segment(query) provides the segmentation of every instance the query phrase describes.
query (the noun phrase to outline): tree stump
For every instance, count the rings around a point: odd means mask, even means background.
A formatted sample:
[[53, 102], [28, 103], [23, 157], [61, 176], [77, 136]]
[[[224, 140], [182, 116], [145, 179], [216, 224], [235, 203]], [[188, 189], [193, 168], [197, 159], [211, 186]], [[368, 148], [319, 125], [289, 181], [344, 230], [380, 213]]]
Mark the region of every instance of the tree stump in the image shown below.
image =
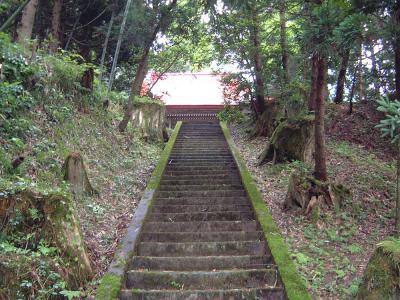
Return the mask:
[[260, 165], [267, 162], [278, 163], [296, 160], [306, 162], [311, 162], [313, 157], [314, 149], [314, 118], [311, 114], [304, 117], [292, 120], [286, 120], [280, 123], [273, 133], [264, 151], [258, 156], [258, 164]]
[[299, 209], [303, 214], [311, 216], [314, 218], [313, 214], [319, 214], [320, 209], [332, 207], [340, 208], [344, 200], [351, 196], [350, 191], [342, 185], [328, 182], [322, 182], [317, 180], [312, 176], [303, 172], [296, 171], [290, 176], [288, 189], [285, 200], [282, 207], [287, 210], [292, 209]]
[[363, 278], [358, 290], [357, 299], [362, 300], [389, 299], [400, 299], [400, 240], [396, 239], [381, 242], [371, 257], [364, 272]]
[[[70, 288], [78, 289], [88, 280], [92, 278], [92, 269], [89, 257], [86, 251], [83, 237], [78, 219], [76, 215], [72, 199], [60, 194], [42, 194], [29, 190], [25, 190], [1, 199], [0, 212], [0, 223], [5, 225], [1, 232], [7, 235], [15, 234], [16, 233], [26, 235], [34, 233], [32, 240], [26, 247], [36, 248], [41, 240], [45, 240], [49, 245], [57, 247], [60, 251], [60, 254], [68, 265], [65, 266], [64, 274]], [[9, 220], [14, 219], [17, 214], [25, 221], [16, 226], [10, 226]], [[36, 211], [36, 218], [32, 217], [32, 210]]]
[[83, 159], [79, 152], [74, 152], [67, 157], [65, 161], [63, 169], [64, 169], [64, 179], [70, 183], [71, 189], [76, 196], [80, 196], [84, 194], [94, 195], [98, 193], [92, 186], [88, 178], [86, 170]]
[[285, 116], [284, 108], [275, 100], [271, 100], [266, 102], [266, 108], [262, 115], [261, 114], [256, 122], [255, 127], [250, 136], [252, 138], [259, 136], [264, 136], [268, 137], [272, 135], [275, 129], [281, 121]]

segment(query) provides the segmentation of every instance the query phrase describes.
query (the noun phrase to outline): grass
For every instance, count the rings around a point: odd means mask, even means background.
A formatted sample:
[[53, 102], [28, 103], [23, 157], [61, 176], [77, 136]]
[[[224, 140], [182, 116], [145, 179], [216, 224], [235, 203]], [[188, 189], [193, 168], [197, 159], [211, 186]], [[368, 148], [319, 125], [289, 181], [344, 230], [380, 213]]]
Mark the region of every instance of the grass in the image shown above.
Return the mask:
[[293, 211], [286, 212], [280, 209], [286, 194], [289, 175], [297, 168], [312, 168], [299, 162], [286, 163], [273, 166], [269, 164], [260, 167], [256, 166], [257, 154], [261, 153], [266, 142], [265, 138], [251, 140], [247, 139], [244, 129], [234, 126], [233, 131], [234, 140], [246, 162], [247, 166], [254, 175], [258, 187], [261, 191], [275, 221], [279, 226], [289, 246], [294, 261], [307, 282], [309, 290], [314, 298], [329, 299], [353, 299], [357, 292], [364, 268], [376, 245], [386, 236], [391, 235], [394, 223], [395, 167], [394, 161], [383, 160], [356, 144], [328, 139], [327, 144], [329, 178], [343, 185], [351, 190], [353, 196], [346, 200], [340, 210], [324, 210], [318, 222], [314, 225], [310, 219]]
[[[68, 186], [63, 182], [62, 166], [67, 155], [75, 151], [80, 152], [84, 159], [88, 173], [89, 179], [94, 188], [99, 191], [99, 196], [75, 198], [75, 208], [78, 213], [85, 241], [95, 274], [93, 281], [86, 286], [83, 295], [90, 295], [97, 284], [99, 278], [107, 268], [113, 256], [118, 240], [124, 235], [126, 227], [129, 223], [150, 175], [162, 151], [162, 143], [147, 143], [140, 139], [133, 128], [129, 127], [126, 133], [120, 134], [117, 128], [118, 121], [122, 116], [122, 110], [116, 106], [112, 106], [110, 112], [94, 109], [84, 113], [78, 112], [72, 105], [64, 104], [48, 108], [46, 112], [39, 108], [24, 116], [32, 125], [32, 129], [25, 139], [3, 141], [3, 147], [7, 147], [7, 151], [4, 156], [0, 153], [2, 157], [0, 164], [0, 193], [11, 192], [17, 188], [32, 188], [46, 193], [61, 190], [68, 193]], [[7, 172], [6, 167], [14, 157], [21, 154], [25, 156], [25, 160], [16, 171]]]

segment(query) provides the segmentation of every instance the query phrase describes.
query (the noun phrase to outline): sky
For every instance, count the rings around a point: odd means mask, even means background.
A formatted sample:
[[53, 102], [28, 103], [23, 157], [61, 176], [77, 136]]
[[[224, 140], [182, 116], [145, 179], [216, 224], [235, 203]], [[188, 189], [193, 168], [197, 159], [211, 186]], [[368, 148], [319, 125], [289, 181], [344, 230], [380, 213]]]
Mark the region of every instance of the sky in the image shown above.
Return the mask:
[[167, 73], [165, 80], [159, 80], [152, 90], [153, 95], [163, 95], [162, 100], [168, 105], [218, 105], [223, 104], [222, 88], [219, 81], [220, 75], [212, 75], [209, 73]]

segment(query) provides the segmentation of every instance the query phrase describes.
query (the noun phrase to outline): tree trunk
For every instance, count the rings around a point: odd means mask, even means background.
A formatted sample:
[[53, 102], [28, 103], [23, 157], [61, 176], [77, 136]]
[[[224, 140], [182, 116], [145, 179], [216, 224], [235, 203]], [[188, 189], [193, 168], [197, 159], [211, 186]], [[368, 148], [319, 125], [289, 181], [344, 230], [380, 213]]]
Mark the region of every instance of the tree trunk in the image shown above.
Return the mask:
[[324, 115], [325, 115], [325, 98], [324, 93], [326, 78], [326, 67], [327, 69], [326, 59], [323, 57], [319, 57], [317, 60], [317, 76], [315, 106], [315, 177], [317, 180], [326, 181], [327, 179], [326, 159], [325, 142]]
[[256, 112], [259, 117], [264, 111], [265, 109], [265, 92], [263, 76], [262, 71], [263, 67], [261, 53], [261, 43], [260, 39], [259, 24], [257, 16], [257, 12], [252, 7], [251, 11], [252, 17], [252, 29], [253, 51], [253, 56], [255, 72], [256, 84], [256, 106], [257, 110]]
[[108, 96], [110, 91], [111, 91], [115, 76], [115, 72], [118, 60], [119, 53], [122, 41], [122, 39], [128, 15], [129, 9], [131, 4], [131, 0], [127, 0], [127, 1], [124, 12], [123, 18], [118, 37], [117, 45], [116, 47], [111, 71], [108, 85], [107, 90], [107, 100], [105, 101], [108, 101]]
[[[168, 18], [168, 14], [162, 14], [161, 18], [155, 27], [152, 34], [149, 39], [145, 47], [140, 61], [136, 73], [135, 78], [133, 82], [131, 87], [131, 91], [128, 104], [125, 110], [123, 119], [120, 123], [118, 127], [120, 132], [124, 132], [131, 118], [134, 106], [134, 102], [135, 96], [139, 95], [147, 71], [148, 61], [150, 50], [157, 35], [161, 28], [162, 24], [165, 24], [165, 18]], [[177, 4], [177, 0], [173, 0], [169, 5], [167, 11], [171, 11]]]
[[[114, 10], [113, 8], [111, 17], [110, 19], [108, 28], [105, 40], [103, 45], [102, 54], [100, 62], [100, 69], [99, 82], [101, 83], [103, 79], [103, 75], [104, 69], [103, 71], [104, 65], [104, 63], [108, 45], [112, 27], [114, 22], [115, 14], [115, 8]], [[103, 105], [106, 109], [109, 105], [109, 102], [108, 97], [107, 98], [103, 104]], [[99, 84], [99, 91], [101, 91], [101, 84]]]
[[56, 52], [59, 45], [60, 37], [59, 33], [60, 27], [61, 14], [62, 6], [62, 0], [54, 0], [54, 3], [52, 15], [52, 20], [51, 31], [52, 39], [50, 45], [50, 51], [54, 53], [55, 52]]
[[23, 10], [22, 16], [19, 26], [18, 24], [17, 35], [17, 42], [23, 45], [26, 45], [27, 41], [27, 40], [31, 39], [35, 17], [38, 5], [39, 0], [31, 0], [25, 7]]
[[400, 29], [399, 31], [400, 23], [400, 0], [397, 0], [396, 5], [395, 16], [394, 16], [396, 32], [395, 37], [395, 47], [394, 45], [395, 53], [395, 79], [396, 95], [396, 99], [400, 101]]
[[314, 53], [312, 57], [311, 64], [311, 84], [310, 97], [308, 103], [308, 107], [309, 111], [315, 111], [316, 100], [317, 94], [317, 87], [318, 67], [318, 54]]
[[288, 62], [289, 58], [287, 46], [286, 24], [286, 9], [285, 0], [280, 0], [280, 5], [279, 9], [280, 17], [280, 41], [281, 47], [282, 63], [284, 83], [287, 85], [290, 81], [289, 70]]
[[76, 19], [74, 23], [70, 33], [68, 37], [68, 39], [65, 46], [64, 50], [67, 51], [69, 47], [71, 41], [76, 28], [79, 22], [80, 18], [82, 14], [82, 12], [81, 12]]
[[338, 76], [336, 89], [336, 93], [334, 102], [338, 104], [343, 102], [344, 93], [344, 89], [346, 80], [346, 76], [349, 59], [350, 54], [350, 50], [345, 50], [343, 53], [342, 57], [341, 64]]
[[31, 0], [25, 0], [14, 12], [3, 24], [0, 28], [0, 32], [2, 32], [6, 30], [14, 21], [18, 15], [25, 7], [30, 1]]
[[362, 44], [360, 45], [359, 54], [358, 75], [358, 101], [364, 101], [366, 98], [365, 83], [363, 71], [363, 63], [362, 54], [363, 56], [362, 49]]
[[399, 238], [400, 236], [400, 138], [398, 141], [398, 150], [397, 167], [396, 194], [396, 204], [395, 223], [395, 228], [396, 234]]

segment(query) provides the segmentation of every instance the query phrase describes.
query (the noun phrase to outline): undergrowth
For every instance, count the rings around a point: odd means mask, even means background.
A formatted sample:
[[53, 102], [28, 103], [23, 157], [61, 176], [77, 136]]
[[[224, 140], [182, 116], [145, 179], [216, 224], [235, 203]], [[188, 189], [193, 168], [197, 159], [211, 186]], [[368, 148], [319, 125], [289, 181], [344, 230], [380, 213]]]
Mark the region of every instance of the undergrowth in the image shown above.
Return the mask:
[[[131, 217], [147, 179], [161, 152], [162, 144], [147, 143], [137, 137], [134, 127], [128, 127], [126, 133], [120, 134], [117, 129], [118, 121], [122, 119], [122, 105], [126, 100], [126, 94], [114, 92], [110, 95], [110, 110], [105, 112], [102, 107], [104, 87], [95, 81], [92, 92], [81, 86], [83, 72], [95, 66], [85, 63], [79, 55], [64, 52], [56, 55], [50, 55], [39, 49], [34, 57], [11, 42], [7, 35], [0, 33], [0, 63], [2, 67], [0, 86], [0, 203], [7, 197], [24, 190], [32, 190], [40, 194], [61, 193], [73, 198], [67, 184], [63, 181], [62, 166], [67, 155], [78, 150], [84, 158], [90, 179], [95, 188], [100, 192], [100, 196], [75, 198], [75, 208], [79, 217], [86, 244], [94, 271], [94, 280], [88, 284], [81, 283], [72, 288], [66, 280], [69, 270], [68, 265], [59, 249], [44, 238], [38, 240], [34, 238], [40, 230], [41, 221], [45, 216], [33, 208], [26, 213], [17, 212], [11, 221], [3, 217], [7, 213], [0, 204], [0, 297], [24, 299], [49, 299], [57, 297], [73, 298], [89, 295], [112, 258], [117, 243]], [[17, 227], [21, 224], [27, 224], [32, 227], [29, 235], [21, 235]]]

